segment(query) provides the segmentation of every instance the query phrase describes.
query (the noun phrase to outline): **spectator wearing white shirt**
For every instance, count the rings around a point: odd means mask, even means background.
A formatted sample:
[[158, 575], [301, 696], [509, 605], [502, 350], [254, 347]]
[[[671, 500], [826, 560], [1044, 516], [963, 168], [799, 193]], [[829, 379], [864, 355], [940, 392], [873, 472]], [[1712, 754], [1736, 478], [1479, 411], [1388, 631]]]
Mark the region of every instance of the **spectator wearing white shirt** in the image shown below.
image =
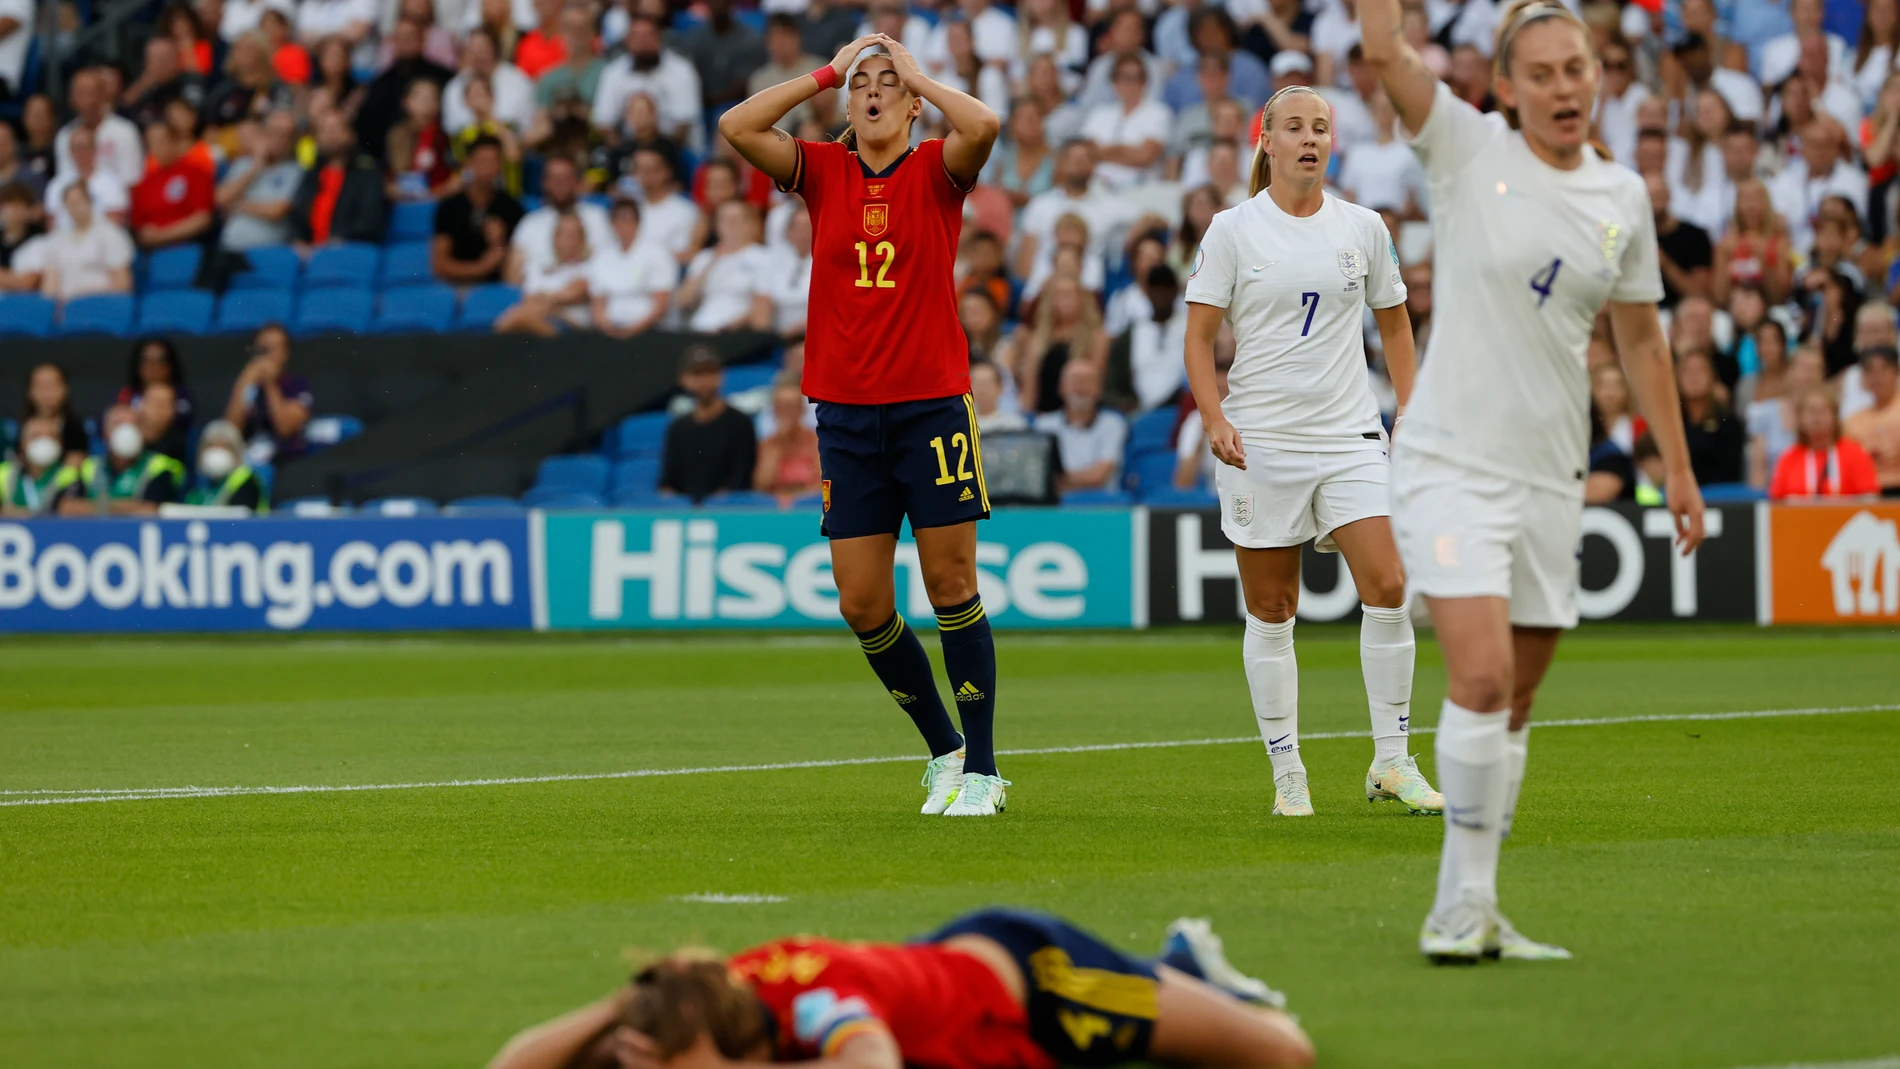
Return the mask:
[[80, 185], [87, 189], [92, 212], [114, 222], [123, 223], [130, 204], [129, 190], [117, 174], [99, 165], [94, 131], [83, 126], [73, 129], [68, 140], [69, 160], [47, 186], [45, 197], [46, 212], [59, 228], [71, 223], [65, 207], [64, 194], [69, 187]]
[[1058, 488], [1064, 492], [1114, 487], [1119, 474], [1127, 435], [1127, 423], [1119, 413], [1101, 409], [1102, 373], [1098, 365], [1084, 360], [1071, 360], [1063, 367], [1060, 379], [1061, 408], [1038, 416], [1033, 427], [1055, 437], [1063, 473], [1057, 477]]
[[1004, 396], [1004, 381], [1002, 371], [992, 362], [986, 360], [973, 363], [970, 368], [971, 396], [979, 433], [985, 435], [995, 433], [1027, 430], [1027, 422], [1011, 400]]
[[1136, 411], [1146, 413], [1174, 400], [1185, 381], [1184, 355], [1188, 313], [1177, 275], [1165, 263], [1150, 268], [1140, 283], [1148, 298], [1149, 315], [1134, 321], [1129, 328], [1127, 338], [1128, 374]]
[[377, 19], [376, 0], [301, 0], [295, 22], [298, 38], [308, 48], [313, 48], [324, 39], [335, 36], [342, 37], [354, 48], [369, 40]]
[[[1214, 484], [1216, 466], [1219, 462], [1214, 456], [1206, 441], [1204, 425], [1200, 412], [1196, 409], [1188, 414], [1182, 422], [1176, 437], [1176, 466], [1172, 481], [1175, 488], [1183, 490], [1203, 489], [1211, 491]], [[1231, 326], [1224, 321], [1221, 328], [1223, 337], [1217, 344], [1217, 357], [1215, 365], [1215, 380], [1219, 396], [1224, 401], [1229, 393], [1229, 375], [1232, 364], [1231, 347]], [[1223, 341], [1230, 352], [1224, 361], [1218, 358]]]
[[1685, 75], [1693, 92], [1713, 91], [1721, 95], [1736, 118], [1760, 123], [1765, 113], [1761, 85], [1745, 73], [1716, 65], [1711, 44], [1702, 34], [1690, 32], [1676, 45], [1673, 52]]
[[772, 313], [769, 329], [784, 340], [795, 341], [804, 338], [806, 331], [813, 261], [812, 252], [813, 233], [808, 210], [799, 202], [786, 222], [783, 245], [767, 249], [770, 262], [761, 275], [758, 293], [772, 303]]
[[1029, 61], [1025, 98], [1035, 103], [1043, 111], [1045, 139], [1052, 145], [1060, 145], [1079, 137], [1082, 124], [1086, 116], [1085, 110], [1067, 96], [1062, 87], [1062, 76], [1053, 57], [1040, 54]]
[[752, 206], [742, 200], [730, 200], [720, 205], [714, 216], [715, 244], [694, 256], [678, 294], [679, 306], [686, 316], [687, 329], [706, 334], [748, 328], [762, 329], [771, 322], [774, 310], [770, 300], [759, 293], [764, 273], [774, 262], [759, 239], [759, 222]]
[[[1008, 79], [1003, 65], [985, 62], [976, 50], [970, 24], [962, 21], [950, 21], [943, 26], [947, 63], [944, 69], [932, 77], [981, 101], [1005, 119], [1012, 112]], [[923, 125], [935, 129], [944, 121], [940, 110], [926, 100], [923, 111]]]
[[1857, 130], [1864, 111], [1863, 102], [1853, 84], [1837, 75], [1847, 68], [1831, 63], [1824, 38], [1817, 34], [1804, 36], [1801, 41], [1795, 78], [1804, 79], [1814, 93], [1817, 108], [1841, 121], [1844, 129]]
[[221, 39], [228, 44], [232, 44], [247, 33], [260, 28], [261, 19], [266, 10], [275, 10], [294, 20], [296, 13], [296, 0], [224, 0], [219, 19], [218, 32]]
[[1091, 253], [1090, 227], [1082, 216], [1070, 212], [1057, 220], [1051, 240], [1038, 246], [1038, 253], [1021, 291], [1021, 301], [1034, 303], [1046, 284], [1055, 276], [1065, 274], [1077, 279], [1090, 294], [1099, 295], [1106, 283], [1106, 268], [1101, 256]]
[[626, 97], [636, 92], [645, 92], [656, 101], [666, 135], [697, 150], [704, 144], [700, 77], [694, 65], [682, 55], [663, 48], [659, 25], [651, 16], [639, 15], [629, 20], [625, 41], [626, 52], [609, 63], [601, 75], [593, 102], [592, 120], [595, 127], [611, 128], [623, 113]]
[[1428, 198], [1426, 178], [1415, 154], [1397, 136], [1397, 117], [1389, 100], [1381, 90], [1371, 99], [1371, 117], [1376, 133], [1375, 140], [1355, 147], [1346, 157], [1339, 174], [1339, 185], [1349, 201], [1377, 210], [1390, 210], [1402, 217], [1413, 216], [1422, 211]]
[[552, 232], [553, 256], [529, 263], [522, 284], [523, 300], [498, 316], [494, 328], [497, 332], [529, 333], [544, 337], [557, 336], [563, 323], [584, 328], [589, 325], [590, 250], [585, 226], [574, 211], [565, 211], [559, 215]]
[[1853, 70], [1846, 42], [1837, 35], [1825, 32], [1824, 24], [1826, 11], [1824, 0], [1792, 0], [1789, 11], [1793, 24], [1792, 31], [1769, 40], [1761, 46], [1757, 67], [1759, 82], [1765, 85], [1777, 85], [1794, 73], [1798, 65], [1803, 38], [1812, 35], [1823, 36], [1830, 69], [1844, 71]]
[[488, 78], [493, 95], [495, 119], [517, 131], [525, 129], [534, 116], [534, 83], [517, 66], [499, 59], [498, 44], [492, 32], [481, 26], [471, 33], [465, 45], [461, 69], [443, 90], [442, 113], [444, 128], [454, 137], [477, 121], [466, 99], [469, 82], [476, 77]]
[[[1208, 183], [1208, 157], [1214, 142], [1228, 141], [1239, 145], [1247, 134], [1249, 112], [1237, 101], [1230, 99], [1215, 100], [1209, 113], [1205, 140], [1196, 147], [1188, 149], [1180, 158], [1180, 171], [1177, 179], [1185, 189]], [[1177, 130], [1183, 124], [1177, 122]]]
[[1103, 51], [1087, 67], [1083, 88], [1075, 103], [1087, 111], [1118, 102], [1119, 96], [1114, 85], [1114, 76], [1120, 60], [1125, 57], [1138, 57], [1146, 69], [1145, 89], [1148, 96], [1158, 97], [1167, 72], [1159, 59], [1145, 49], [1146, 24], [1140, 12], [1132, 8], [1122, 8], [1115, 12], [1103, 37]]
[[1361, 46], [1356, 42], [1348, 48], [1344, 67], [1347, 85], [1343, 87], [1318, 85], [1318, 91], [1332, 108], [1335, 151], [1348, 155], [1354, 148], [1375, 140], [1375, 130], [1368, 103], [1372, 94], [1380, 89], [1376, 70], [1364, 60]]
[[83, 183], [66, 185], [61, 199], [67, 221], [48, 238], [44, 250], [43, 296], [60, 301], [100, 294], [131, 292], [131, 266], [136, 252], [131, 238], [122, 227], [94, 213], [91, 196]]
[[642, 237], [639, 204], [629, 199], [615, 200], [611, 214], [614, 240], [594, 250], [588, 269], [588, 289], [592, 303], [592, 317], [595, 327], [607, 336], [625, 339], [654, 328], [665, 315], [678, 278], [678, 263], [663, 249]]
[[128, 189], [144, 176], [143, 137], [136, 125], [111, 111], [111, 97], [98, 70], [83, 70], [74, 75], [69, 90], [69, 103], [75, 116], [58, 134], [55, 141], [56, 171], [63, 174], [75, 165], [70, 141], [76, 130], [83, 128], [91, 133], [99, 167], [113, 174]]
[[35, 31], [35, 4], [30, 0], [0, 0], [0, 99], [23, 97], [21, 82], [26, 60]]
[[1602, 86], [1597, 101], [1596, 122], [1604, 144], [1617, 162], [1632, 167], [1638, 126], [1637, 109], [1650, 95], [1649, 87], [1634, 78], [1634, 58], [1629, 47], [1620, 40], [1614, 39], [1601, 50], [1599, 64], [1602, 70]]
[[1083, 125], [1082, 136], [1094, 144], [1100, 161], [1095, 170], [1096, 176], [1109, 191], [1117, 191], [1158, 179], [1165, 145], [1171, 136], [1173, 116], [1165, 105], [1148, 97], [1148, 68], [1139, 56], [1117, 57], [1111, 74], [1118, 101], [1091, 109]]
[[553, 239], [557, 222], [566, 215], [575, 215], [583, 228], [587, 246], [602, 247], [611, 240], [612, 230], [607, 211], [597, 204], [579, 200], [580, 178], [577, 164], [567, 157], [556, 156], [548, 159], [544, 165], [542, 181], [543, 206], [522, 217], [514, 231], [506, 276], [512, 281], [525, 279], [532, 268], [545, 266], [555, 255]]
[[1018, 220], [1018, 241], [1012, 274], [1027, 279], [1044, 247], [1053, 241], [1058, 220], [1069, 214], [1079, 215], [1086, 224], [1089, 236], [1088, 259], [1103, 260], [1115, 231], [1132, 221], [1133, 210], [1123, 201], [1094, 184], [1095, 148], [1089, 141], [1073, 141], [1063, 145], [1056, 160], [1055, 187], [1030, 199]]
[[1801, 129], [1799, 156], [1783, 168], [1771, 187], [1775, 207], [1787, 222], [1791, 241], [1797, 251], [1805, 253], [1813, 242], [1813, 221], [1823, 200], [1832, 194], [1844, 197], [1852, 204], [1859, 218], [1866, 219], [1869, 186], [1866, 174], [1844, 156], [1845, 134], [1837, 121], [1825, 115], [1817, 115]]
[[1315, 62], [1315, 85], [1343, 88], [1348, 84], [1344, 76], [1348, 52], [1361, 38], [1356, 11], [1356, 0], [1323, 0], [1309, 30], [1309, 47]]
[[1011, 66], [1010, 77], [1018, 83], [1027, 79], [1031, 61], [1038, 56], [1051, 56], [1068, 89], [1072, 89], [1080, 83], [1080, 72], [1088, 62], [1088, 35], [1085, 29], [1071, 20], [1066, 0], [1027, 0], [1019, 6], [1016, 24], [1016, 53]]
[[1865, 5], [1863, 21], [1847, 71], [1864, 105], [1871, 109], [1893, 70], [1900, 38], [1900, 0], [1870, 0]]
[[940, 80], [953, 69], [953, 59], [949, 46], [949, 28], [959, 22], [970, 30], [974, 52], [981, 62], [1005, 70], [1018, 51], [1016, 18], [992, 5], [989, 0], [957, 0], [955, 13], [947, 12], [915, 51], [919, 63], [931, 77]]
[[648, 240], [663, 248], [681, 264], [690, 261], [699, 250], [695, 243], [702, 221], [701, 211], [681, 190], [676, 173], [664, 154], [654, 148], [640, 148], [633, 155], [632, 166], [642, 212], [642, 230]]
[[1719, 203], [1724, 165], [1722, 142], [1728, 129], [1736, 120], [1721, 94], [1707, 92], [1695, 94], [1691, 111], [1678, 126], [1679, 134], [1670, 141], [1665, 173], [1676, 210], [1689, 209], [1684, 218], [1700, 219], [1710, 214], [1710, 207], [1700, 203], [1705, 198]]

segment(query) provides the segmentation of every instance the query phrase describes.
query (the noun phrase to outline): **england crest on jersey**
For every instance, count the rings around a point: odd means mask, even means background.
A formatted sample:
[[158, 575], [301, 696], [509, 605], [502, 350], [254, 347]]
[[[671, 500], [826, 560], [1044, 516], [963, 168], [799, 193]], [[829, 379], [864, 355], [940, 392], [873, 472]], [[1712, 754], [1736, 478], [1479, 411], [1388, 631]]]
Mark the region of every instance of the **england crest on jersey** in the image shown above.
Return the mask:
[[1249, 493], [1240, 493], [1232, 496], [1230, 505], [1232, 520], [1236, 526], [1245, 527], [1249, 525], [1254, 515], [1254, 502], [1253, 495]]
[[1340, 249], [1337, 253], [1338, 266], [1342, 274], [1350, 281], [1356, 280], [1363, 277], [1367, 274], [1367, 265], [1359, 249]]

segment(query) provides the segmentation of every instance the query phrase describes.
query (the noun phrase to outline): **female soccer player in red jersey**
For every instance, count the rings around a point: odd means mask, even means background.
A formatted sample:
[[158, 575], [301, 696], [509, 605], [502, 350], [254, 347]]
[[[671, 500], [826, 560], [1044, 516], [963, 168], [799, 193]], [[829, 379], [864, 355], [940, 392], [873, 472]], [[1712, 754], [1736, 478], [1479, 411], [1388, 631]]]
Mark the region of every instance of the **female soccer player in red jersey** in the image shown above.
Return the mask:
[[1284, 997], [1228, 963], [1206, 920], [1177, 920], [1158, 960], [1136, 959], [1056, 917], [1016, 910], [987, 910], [965, 916], [917, 942], [902, 945], [846, 943], [803, 937], [774, 941], [726, 960], [683, 951], [644, 968], [611, 997], [519, 1034], [492, 1060], [488, 1069], [730, 1069], [749, 1062], [816, 1062], [827, 1069], [1051, 1069], [1060, 1066], [1104, 1067], [1144, 1061], [1180, 1066], [1255, 1069], [1312, 1064], [1313, 1044], [1284, 1011]]
[[[969, 348], [957, 315], [954, 263], [965, 195], [973, 186], [1001, 126], [995, 114], [973, 97], [927, 78], [903, 44], [875, 34], [849, 43], [826, 68], [765, 90], [729, 110], [719, 130], [743, 157], [807, 203], [814, 234], [802, 391], [818, 404], [824, 518], [841, 609], [881, 682], [921, 731], [932, 755], [925, 772], [925, 815], [990, 816], [1004, 809], [1006, 785], [995, 765], [992, 727], [996, 679], [994, 644], [977, 588], [975, 523], [989, 511], [968, 372]], [[946, 667], [964, 728], [959, 737], [940, 699], [924, 648], [896, 609], [893, 573], [897, 536], [907, 516], [915, 536], [924, 586], [936, 613]], [[773, 125], [819, 91], [846, 84], [849, 127], [839, 142], [796, 141]], [[952, 128], [948, 137], [910, 146], [911, 129], [926, 100], [942, 111]]]

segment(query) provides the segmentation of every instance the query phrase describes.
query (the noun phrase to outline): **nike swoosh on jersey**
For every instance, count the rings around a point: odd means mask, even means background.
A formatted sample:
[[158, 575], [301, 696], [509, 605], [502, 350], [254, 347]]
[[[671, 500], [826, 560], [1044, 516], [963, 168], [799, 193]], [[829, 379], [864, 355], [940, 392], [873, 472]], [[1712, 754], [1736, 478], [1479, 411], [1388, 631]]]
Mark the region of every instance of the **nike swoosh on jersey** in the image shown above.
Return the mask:
[[1278, 261], [1269, 261], [1266, 263], [1252, 267], [1252, 271], [1256, 273], [1264, 269], [1275, 265]]

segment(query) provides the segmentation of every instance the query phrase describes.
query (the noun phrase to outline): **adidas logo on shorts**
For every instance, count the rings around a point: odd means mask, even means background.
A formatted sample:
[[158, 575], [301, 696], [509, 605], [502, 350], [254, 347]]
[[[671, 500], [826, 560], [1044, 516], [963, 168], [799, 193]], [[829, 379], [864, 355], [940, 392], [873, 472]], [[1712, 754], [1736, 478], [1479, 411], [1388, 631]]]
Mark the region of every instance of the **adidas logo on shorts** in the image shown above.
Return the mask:
[[965, 487], [958, 499], [959, 503], [970, 501], [974, 499], [974, 495], [972, 491], [969, 487]]

